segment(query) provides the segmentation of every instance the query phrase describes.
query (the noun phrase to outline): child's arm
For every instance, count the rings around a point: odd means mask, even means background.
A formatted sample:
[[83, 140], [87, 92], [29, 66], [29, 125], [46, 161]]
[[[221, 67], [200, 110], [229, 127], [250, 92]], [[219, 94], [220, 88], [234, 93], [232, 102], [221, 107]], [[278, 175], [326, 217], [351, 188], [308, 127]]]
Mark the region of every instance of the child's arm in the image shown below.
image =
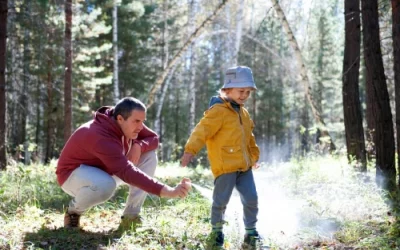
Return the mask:
[[[259, 167], [257, 162], [259, 159], [259, 154], [260, 154], [258, 145], [256, 143], [255, 137], [253, 133], [251, 134], [250, 143], [250, 152], [252, 159], [255, 163], [253, 166], [254, 168], [258, 168]], [[251, 122], [251, 130], [255, 129], [254, 128], [254, 124], [252, 120]]]
[[196, 126], [190, 136], [185, 146], [184, 154], [181, 160], [181, 165], [186, 166], [190, 161], [201, 149], [205, 144], [207, 140], [215, 135], [221, 127], [223, 122], [223, 117], [218, 107], [214, 106], [208, 110], [204, 114], [204, 116]]

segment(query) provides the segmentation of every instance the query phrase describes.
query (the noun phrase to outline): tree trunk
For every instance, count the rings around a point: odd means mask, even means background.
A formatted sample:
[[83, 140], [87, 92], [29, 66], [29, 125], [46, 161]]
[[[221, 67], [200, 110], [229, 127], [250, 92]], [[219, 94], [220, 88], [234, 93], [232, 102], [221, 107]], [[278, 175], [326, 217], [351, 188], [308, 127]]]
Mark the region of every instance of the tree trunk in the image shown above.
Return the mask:
[[[43, 95], [42, 88], [46, 88], [42, 81], [46, 82], [42, 74], [37, 77], [36, 94], [36, 112], [35, 135], [35, 141], [36, 147], [35, 152], [32, 158], [32, 160], [36, 162], [40, 162], [44, 159], [42, 154], [45, 148], [46, 139], [45, 134], [46, 136], [45, 129], [45, 109], [46, 105], [44, 105], [44, 101], [45, 95]], [[39, 46], [38, 53], [36, 53], [36, 61], [41, 62], [46, 62], [46, 54], [45, 45], [44, 41], [43, 36], [40, 36], [39, 41]], [[44, 68], [46, 67], [41, 67]]]
[[[18, 93], [21, 93], [20, 85], [19, 83], [23, 81], [20, 78], [20, 69], [23, 68], [21, 61], [17, 59], [20, 50], [17, 45], [17, 36], [15, 31], [15, 35], [8, 36], [8, 38], [9, 58], [10, 63], [8, 65], [7, 71], [10, 78], [8, 79], [9, 85], [7, 89], [7, 95], [9, 98], [10, 102], [7, 103], [6, 124], [6, 133], [8, 137], [8, 145], [10, 153], [13, 157], [19, 155], [18, 148], [18, 138], [20, 134], [18, 130], [20, 121], [19, 116], [19, 111], [21, 108], [19, 104], [20, 99]], [[7, 30], [16, 30], [16, 16], [15, 1], [11, 0], [9, 3], [10, 11], [8, 14], [8, 19]], [[15, 160], [19, 160], [19, 157], [15, 159]]]
[[165, 99], [171, 80], [176, 68], [179, 65], [175, 65], [175, 66], [170, 73], [164, 83], [160, 94], [159, 101], [157, 105], [155, 122], [154, 129], [156, 132], [160, 137], [160, 142], [163, 142], [161, 141], [162, 137], [161, 120], [161, 115], [164, 104]]
[[[28, 111], [29, 107], [27, 104], [30, 97], [28, 94], [32, 92], [29, 89], [29, 81], [31, 76], [29, 71], [30, 65], [30, 53], [29, 49], [30, 43], [30, 36], [28, 27], [25, 27], [24, 34], [24, 41], [23, 46], [24, 44], [23, 57], [23, 81], [22, 90], [19, 103], [20, 103], [19, 115], [20, 127], [19, 132], [18, 141], [17, 145], [26, 145], [27, 143], [26, 132], [27, 120], [29, 113]], [[26, 5], [25, 13], [27, 17], [31, 15], [31, 5], [32, 1], [28, 0], [25, 0], [25, 7]], [[28, 165], [30, 161], [29, 157], [29, 152], [25, 149], [23, 155], [25, 164]]]
[[360, 95], [364, 95], [364, 99], [366, 104], [366, 110], [365, 115], [366, 123], [367, 127], [364, 135], [366, 140], [365, 139], [366, 145], [366, 154], [367, 162], [370, 162], [374, 160], [376, 155], [373, 135], [373, 131], [372, 131], [375, 126], [374, 123], [374, 119], [372, 116], [373, 112], [369, 111], [370, 106], [372, 106], [367, 103], [369, 96], [368, 98], [368, 93], [371, 92], [367, 89], [372, 85], [367, 83], [368, 80], [367, 75], [365, 63], [365, 59], [362, 55], [360, 64], [362, 77], [363, 81], [361, 86], [364, 86], [365, 90], [365, 92], [360, 92]]
[[[392, 32], [393, 46], [394, 68], [394, 75], [395, 95], [396, 125], [397, 149], [398, 165], [398, 169], [400, 169], [400, 2], [397, 0], [391, 0], [392, 10]], [[399, 181], [398, 185], [400, 185], [400, 177]], [[400, 176], [400, 170], [399, 173]]]
[[240, 0], [238, 4], [237, 12], [236, 17], [236, 26], [235, 39], [234, 50], [233, 61], [233, 65], [229, 65], [231, 66], [235, 66], [238, 65], [238, 60], [241, 42], [243, 26], [243, 21], [244, 13], [243, 15], [244, 5], [244, 0]]
[[154, 98], [157, 91], [164, 81], [166, 77], [169, 73], [173, 67], [178, 61], [178, 60], [181, 56], [189, 47], [192, 43], [201, 33], [204, 29], [206, 25], [212, 21], [229, 1], [230, 0], [222, 0], [222, 3], [220, 3], [210, 16], [206, 18], [200, 26], [196, 28], [196, 29], [191, 35], [189, 38], [173, 57], [170, 62], [169, 62], [167, 67], [157, 79], [153, 86], [152, 87], [149, 93], [147, 104], [147, 108], [152, 106], [154, 102]]
[[[317, 76], [315, 80], [315, 93], [314, 91], [316, 108], [322, 113], [323, 111], [322, 100], [323, 102], [323, 79], [324, 59], [324, 53], [326, 34], [325, 28], [326, 24], [325, 17], [326, 13], [323, 9], [318, 22], [319, 52], [317, 58]], [[317, 128], [316, 139], [316, 143], [320, 143], [322, 134], [319, 128]]]
[[6, 60], [6, 53], [7, 31], [7, 24], [8, 4], [8, 0], [0, 0], [0, 170], [5, 169], [7, 164], [6, 151], [6, 125], [5, 121], [6, 109], [6, 82], [5, 78]]
[[38, 162], [40, 161], [40, 144], [41, 140], [39, 139], [41, 134], [42, 128], [41, 123], [42, 125], [42, 119], [43, 119], [41, 111], [42, 104], [41, 99], [42, 99], [41, 94], [41, 81], [37, 79], [36, 92], [36, 113], [35, 132], [35, 141], [36, 147], [34, 155], [32, 158], [33, 161]]
[[[55, 115], [53, 111], [53, 82], [52, 72], [53, 64], [52, 65], [53, 52], [50, 46], [47, 50], [47, 87], [46, 85], [47, 91], [47, 108], [46, 113], [47, 113], [46, 136], [46, 146], [44, 160], [45, 164], [49, 163], [53, 155], [54, 142], [53, 138], [55, 133], [54, 129], [55, 125]], [[50, 29], [48, 36], [48, 43], [52, 45], [52, 39], [53, 33]]]
[[[301, 121], [300, 138], [300, 155], [305, 157], [310, 150], [310, 133], [308, 129], [310, 122], [308, 109], [305, 107], [301, 109], [300, 117]], [[305, 94], [304, 97], [304, 102], [307, 102], [307, 98]], [[291, 135], [290, 138], [292, 137]]]
[[112, 15], [113, 23], [113, 55], [114, 60], [113, 63], [113, 84], [114, 90], [113, 94], [114, 98], [114, 103], [116, 104], [120, 98], [119, 88], [119, 84], [118, 69], [119, 71], [118, 62], [118, 23], [117, 25], [118, 19], [118, 9], [117, 0], [114, 0]]
[[374, 119], [374, 142], [376, 149], [376, 180], [378, 185], [383, 188], [389, 190], [393, 190], [395, 186], [396, 171], [394, 161], [394, 139], [392, 115], [390, 107], [389, 98], [384, 71], [382, 56], [380, 45], [378, 10], [378, 4], [377, 0], [362, 0], [362, 21], [363, 31], [364, 53], [365, 62], [367, 74], [367, 94], [368, 98], [367, 103], [367, 110]]
[[[256, 92], [252, 92], [254, 93], [251, 96], [252, 107], [251, 111], [251, 115], [252, 119], [255, 124], [257, 123], [257, 112], [256, 114], [257, 106], [257, 97]], [[253, 71], [256, 69], [257, 59], [257, 54], [258, 50], [257, 49], [258, 47], [256, 43], [253, 47], [251, 62], [251, 67]], [[255, 21], [254, 14], [254, 2], [251, 7], [251, 11], [250, 32], [252, 37], [254, 37], [256, 32], [254, 25]], [[244, 5], [244, 1], [241, 1], [241, 5], [243, 3]], [[239, 45], [238, 52], [240, 49], [240, 42]], [[242, 34], [240, 34], [240, 37], [242, 37]]]
[[[196, 85], [195, 83], [196, 79], [196, 75], [197, 59], [195, 42], [191, 42], [193, 43], [189, 46], [188, 53], [190, 59], [189, 62], [189, 71], [188, 88], [189, 116], [189, 122], [188, 133], [189, 137], [195, 125], [196, 111]], [[196, 14], [198, 11], [198, 4], [197, 0], [188, 0], [189, 7], [188, 28], [188, 39], [195, 29], [196, 21]]]
[[[179, 88], [175, 88], [175, 97], [176, 95], [175, 104], [175, 108], [174, 106], [175, 112], [174, 111], [175, 120], [174, 118], [175, 124], [175, 145], [181, 145], [181, 141], [180, 132], [181, 128], [180, 115], [180, 101], [181, 103], [180, 97], [181, 95], [180, 90]], [[182, 73], [180, 74], [179, 75], [180, 79], [178, 81], [180, 84], [182, 81]], [[182, 154], [182, 152], [176, 153], [175, 151], [174, 153], [175, 157]], [[178, 148], [178, 147], [175, 146], [174, 151], [179, 149]], [[172, 159], [174, 161], [178, 159]]]
[[231, 48], [234, 48], [234, 43], [232, 27], [232, 23], [231, 16], [232, 8], [231, 4], [227, 4], [227, 5], [224, 10], [225, 18], [226, 22], [224, 25], [227, 29], [228, 34], [227, 35], [224, 41], [223, 46], [224, 62], [221, 66], [224, 71], [225, 71], [225, 69], [233, 66], [233, 59], [235, 50]]
[[194, 44], [193, 43], [191, 50], [189, 79], [188, 91], [189, 91], [188, 95], [189, 107], [189, 122], [188, 135], [190, 135], [195, 126], [196, 114], [196, 91], [197, 93], [195, 81], [196, 81], [196, 74], [197, 58], [196, 53], [194, 48]]
[[[167, 18], [168, 8], [168, 0], [164, 0], [163, 3], [163, 27], [162, 36], [163, 40], [162, 53], [161, 55], [162, 59], [162, 67], [164, 71], [166, 67], [167, 67], [169, 55], [169, 42], [168, 21], [167, 23], [168, 17]], [[173, 71], [172, 71], [169, 78], [162, 84], [160, 98], [159, 96], [159, 101], [156, 108], [156, 115], [154, 124], [154, 128], [155, 132], [159, 135], [160, 139], [161, 144], [162, 142], [162, 138], [163, 138], [162, 134], [161, 123], [161, 115], [163, 107], [166, 94], [169, 84], [170, 81], [168, 79], [173, 75]], [[162, 153], [162, 150], [159, 151]], [[164, 160], [163, 158], [160, 159]]]
[[366, 171], [366, 157], [364, 131], [362, 121], [362, 113], [359, 94], [359, 79], [360, 57], [361, 31], [360, 33], [360, 4], [359, 0], [345, 0], [345, 43], [343, 65], [343, 72], [342, 77], [343, 87], [342, 91], [343, 101], [344, 120], [346, 139], [347, 154], [349, 162], [356, 160], [356, 164], [361, 167], [361, 171]]
[[314, 118], [316, 121], [319, 129], [320, 129], [322, 137], [330, 140], [327, 144], [323, 141], [319, 142], [323, 145], [324, 150], [327, 146], [329, 150], [332, 151], [336, 149], [336, 147], [327, 129], [324, 121], [319, 110], [318, 109], [316, 104], [312, 96], [312, 91], [309, 83], [309, 79], [307, 74], [307, 70], [305, 66], [303, 58], [298, 44], [291, 29], [283, 11], [282, 10], [277, 0], [271, 0], [278, 16], [282, 23], [284, 29], [288, 37], [289, 42], [293, 49], [298, 63], [300, 67], [301, 82], [303, 83], [306, 93], [307, 98], [310, 104]]
[[64, 95], [64, 119], [65, 117], [64, 125], [65, 123], [64, 132], [64, 142], [67, 142], [72, 132], [72, 39], [72, 35], [71, 31], [72, 23], [72, 0], [65, 0], [65, 36], [64, 40], [65, 52], [65, 72]]

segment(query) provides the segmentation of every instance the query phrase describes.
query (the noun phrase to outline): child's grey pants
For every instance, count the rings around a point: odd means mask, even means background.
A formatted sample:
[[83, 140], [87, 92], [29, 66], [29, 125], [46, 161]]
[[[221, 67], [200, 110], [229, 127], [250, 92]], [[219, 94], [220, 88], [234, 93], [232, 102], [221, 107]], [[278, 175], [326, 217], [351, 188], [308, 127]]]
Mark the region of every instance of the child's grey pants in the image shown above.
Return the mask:
[[221, 175], [215, 179], [214, 183], [213, 200], [211, 215], [211, 223], [214, 228], [218, 228], [222, 227], [224, 220], [224, 214], [232, 193], [235, 186], [240, 195], [241, 201], [243, 205], [243, 217], [245, 228], [255, 228], [256, 226], [258, 210], [258, 197], [252, 171], [251, 169], [245, 172], [235, 172]]
[[[76, 169], [75, 169], [61, 187], [64, 191], [73, 197], [69, 204], [68, 213], [74, 213], [81, 214], [93, 206], [100, 204], [110, 199], [118, 186], [126, 184], [122, 180], [115, 176], [111, 176], [107, 173], [100, 169], [95, 167], [82, 164]], [[137, 187], [129, 185], [129, 194], [127, 198], [126, 205], [123, 215], [129, 217], [133, 217], [139, 214], [147, 193]], [[158, 162], [156, 152], [154, 151], [150, 151], [142, 154], [137, 167], [150, 176], [154, 176], [155, 170]]]

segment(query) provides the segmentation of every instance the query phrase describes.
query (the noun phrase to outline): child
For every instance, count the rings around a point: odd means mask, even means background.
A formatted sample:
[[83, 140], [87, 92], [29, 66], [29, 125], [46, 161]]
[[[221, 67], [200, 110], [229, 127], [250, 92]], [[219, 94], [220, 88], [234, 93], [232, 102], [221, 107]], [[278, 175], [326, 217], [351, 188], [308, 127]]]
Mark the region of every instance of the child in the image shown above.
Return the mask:
[[258, 210], [258, 198], [252, 171], [252, 167], [258, 168], [259, 149], [252, 132], [254, 125], [247, 110], [243, 106], [252, 91], [256, 89], [251, 69], [243, 66], [239, 66], [228, 69], [225, 73], [224, 86], [219, 90], [219, 95], [211, 98], [209, 108], [194, 129], [185, 146], [185, 151], [181, 161], [182, 166], [186, 166], [195, 155], [206, 145], [211, 168], [214, 178], [213, 202], [211, 216], [213, 246], [223, 246], [224, 240], [223, 228], [225, 210], [235, 186], [238, 191], [243, 205], [244, 217], [244, 223], [246, 231], [244, 243], [250, 246], [255, 246], [260, 239], [256, 226]]

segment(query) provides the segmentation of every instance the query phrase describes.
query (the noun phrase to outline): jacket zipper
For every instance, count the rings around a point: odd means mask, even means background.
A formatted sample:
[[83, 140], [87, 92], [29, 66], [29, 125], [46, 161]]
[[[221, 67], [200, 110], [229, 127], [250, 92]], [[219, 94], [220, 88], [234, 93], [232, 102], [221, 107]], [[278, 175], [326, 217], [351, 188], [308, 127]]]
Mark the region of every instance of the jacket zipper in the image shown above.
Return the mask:
[[239, 110], [238, 116], [239, 116], [241, 131], [242, 129], [242, 142], [244, 158], [246, 162], [247, 167], [251, 166], [250, 165], [249, 157], [248, 156], [247, 151], [247, 147], [245, 141], [245, 132], [243, 126], [241, 115], [241, 107]]

